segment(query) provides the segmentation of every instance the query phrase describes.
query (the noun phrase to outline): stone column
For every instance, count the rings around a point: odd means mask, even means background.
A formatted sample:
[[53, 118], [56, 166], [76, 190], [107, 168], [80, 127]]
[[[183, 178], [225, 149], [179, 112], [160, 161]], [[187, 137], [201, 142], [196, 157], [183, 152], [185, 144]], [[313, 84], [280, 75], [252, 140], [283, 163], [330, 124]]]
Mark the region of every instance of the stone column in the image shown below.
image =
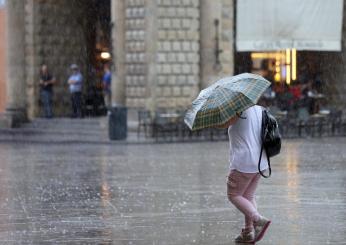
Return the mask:
[[[215, 67], [216, 63], [216, 57], [215, 53], [216, 47], [216, 30], [214, 22], [217, 19], [219, 22], [219, 31], [221, 24], [221, 0], [209, 1], [211, 0], [200, 0], [200, 76], [201, 82], [200, 87], [202, 89], [210, 85], [210, 84], [218, 75], [222, 67]], [[222, 45], [219, 45], [220, 50]], [[219, 38], [220, 41], [220, 35]]]
[[8, 127], [15, 127], [20, 125], [20, 123], [27, 121], [26, 102], [26, 90], [25, 67], [25, 1], [21, 0], [12, 0], [10, 1], [6, 1], [6, 28], [7, 60], [6, 75], [7, 87], [6, 110], [5, 114], [6, 122]]
[[235, 18], [234, 14], [235, 10], [235, 1], [222, 0], [221, 16], [220, 37], [220, 48], [222, 49], [222, 53], [220, 55], [220, 59], [222, 66], [222, 74], [228, 76], [234, 74], [234, 61], [235, 33], [234, 28], [235, 30]]
[[111, 89], [112, 91], [112, 104], [119, 105], [125, 105], [125, 98], [126, 100], [125, 91], [125, 77], [126, 73], [125, 68], [125, 0], [112, 0], [111, 5], [112, 29], [112, 55], [114, 63]]
[[147, 50], [146, 48], [147, 68], [147, 84], [146, 88], [147, 94], [147, 98], [145, 107], [150, 110], [153, 115], [157, 106], [157, 96], [156, 92], [157, 82], [157, 63], [156, 59], [157, 53], [157, 45], [158, 41], [157, 32], [158, 27], [157, 12], [158, 11], [157, 6], [157, 1], [148, 1], [146, 6], [147, 16], [146, 14], [147, 27], [146, 25], [147, 30], [146, 41], [145, 39]]
[[5, 65], [5, 55], [6, 51], [5, 44], [5, 11], [4, 6], [0, 5], [0, 33], [4, 33], [0, 37], [0, 113], [5, 111], [6, 101], [6, 90]]

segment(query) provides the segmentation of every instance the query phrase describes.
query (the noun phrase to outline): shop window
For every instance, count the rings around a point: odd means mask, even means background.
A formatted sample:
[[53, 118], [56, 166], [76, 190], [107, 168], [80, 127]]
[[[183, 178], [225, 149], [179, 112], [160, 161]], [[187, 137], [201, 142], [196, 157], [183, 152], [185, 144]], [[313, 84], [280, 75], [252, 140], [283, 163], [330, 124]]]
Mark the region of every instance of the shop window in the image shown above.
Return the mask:
[[252, 67], [252, 72], [260, 75], [264, 77], [273, 82], [284, 83], [289, 84], [297, 79], [297, 54], [296, 49], [289, 49], [285, 50], [272, 52], [257, 52], [251, 53]]

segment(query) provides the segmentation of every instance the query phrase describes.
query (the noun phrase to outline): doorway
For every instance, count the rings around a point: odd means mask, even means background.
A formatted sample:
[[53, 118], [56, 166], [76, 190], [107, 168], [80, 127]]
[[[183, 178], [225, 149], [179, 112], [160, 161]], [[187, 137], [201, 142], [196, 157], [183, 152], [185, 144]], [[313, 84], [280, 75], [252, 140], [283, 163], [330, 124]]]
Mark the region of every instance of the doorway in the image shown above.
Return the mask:
[[88, 116], [96, 116], [105, 115], [107, 111], [104, 99], [102, 78], [104, 73], [103, 68], [106, 64], [112, 63], [111, 50], [111, 0], [95, 0], [90, 2], [86, 12], [87, 22], [85, 32], [87, 42], [88, 70], [85, 94], [85, 114]]

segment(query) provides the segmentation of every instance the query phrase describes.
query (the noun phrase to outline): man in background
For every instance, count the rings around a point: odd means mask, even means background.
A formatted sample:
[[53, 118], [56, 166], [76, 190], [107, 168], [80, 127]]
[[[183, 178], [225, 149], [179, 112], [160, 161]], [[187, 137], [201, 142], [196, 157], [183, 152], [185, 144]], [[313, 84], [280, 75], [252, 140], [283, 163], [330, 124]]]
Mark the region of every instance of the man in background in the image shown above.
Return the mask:
[[70, 68], [72, 72], [69, 78], [68, 79], [69, 89], [71, 94], [72, 112], [72, 117], [75, 118], [77, 117], [80, 118], [82, 117], [82, 91], [83, 77], [79, 70], [79, 69], [78, 65], [74, 64], [73, 63], [70, 67]]
[[53, 75], [49, 72], [48, 67], [46, 64], [42, 64], [40, 71], [40, 79], [39, 83], [40, 87], [40, 95], [43, 106], [44, 112], [44, 117], [47, 118], [52, 118], [53, 116], [52, 101], [53, 103], [53, 84], [54, 86], [56, 80], [55, 79]]

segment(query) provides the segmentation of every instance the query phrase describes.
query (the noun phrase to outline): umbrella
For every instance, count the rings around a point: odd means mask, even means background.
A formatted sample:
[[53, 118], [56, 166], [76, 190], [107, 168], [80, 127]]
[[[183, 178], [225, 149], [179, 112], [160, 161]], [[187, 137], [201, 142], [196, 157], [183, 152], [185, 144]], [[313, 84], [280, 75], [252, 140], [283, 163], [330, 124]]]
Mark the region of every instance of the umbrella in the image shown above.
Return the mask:
[[241, 73], [243, 74], [223, 78], [217, 81], [210, 86], [200, 92], [197, 98], [192, 102], [192, 106], [187, 112], [184, 119], [185, 122], [191, 130], [196, 130], [215, 126], [223, 124], [239, 113], [256, 104], [264, 91], [272, 84], [269, 81], [258, 75], [247, 73]]

